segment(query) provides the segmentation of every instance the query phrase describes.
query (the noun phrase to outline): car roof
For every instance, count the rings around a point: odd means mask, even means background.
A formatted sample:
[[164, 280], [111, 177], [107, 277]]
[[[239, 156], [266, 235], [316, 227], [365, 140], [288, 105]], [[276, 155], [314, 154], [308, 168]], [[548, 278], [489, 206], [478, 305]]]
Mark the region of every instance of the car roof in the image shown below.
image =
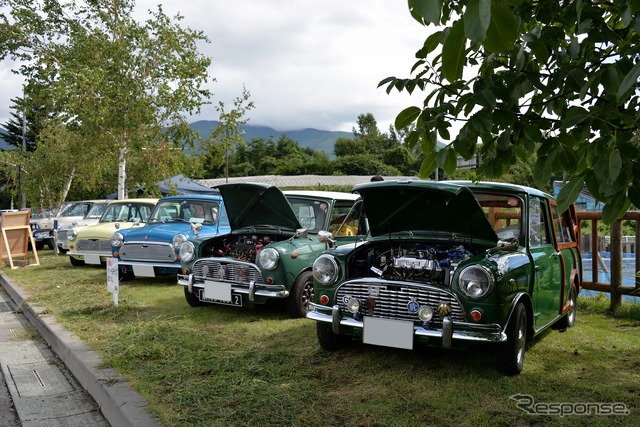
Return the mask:
[[163, 197], [158, 201], [173, 200], [184, 200], [188, 199], [197, 200], [206, 200], [217, 201], [221, 200], [221, 196], [218, 194], [209, 194], [205, 195], [201, 194], [186, 194], [184, 195], [179, 195], [167, 196]]
[[113, 200], [109, 201], [108, 205], [115, 204], [138, 203], [144, 203], [153, 204], [157, 203], [159, 199], [157, 198], [130, 198], [132, 199], [127, 199]]
[[340, 200], [349, 200], [353, 201], [358, 199], [360, 196], [356, 194], [352, 193], [332, 191], [328, 191], [300, 190], [287, 190], [282, 192], [287, 196], [298, 196], [305, 197], [322, 198]]

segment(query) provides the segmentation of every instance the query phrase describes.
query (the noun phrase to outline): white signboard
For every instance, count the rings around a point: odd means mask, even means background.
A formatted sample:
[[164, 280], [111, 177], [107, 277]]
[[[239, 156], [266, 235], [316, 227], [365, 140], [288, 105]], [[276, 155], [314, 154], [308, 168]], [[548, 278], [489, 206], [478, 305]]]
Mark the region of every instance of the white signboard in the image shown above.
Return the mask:
[[113, 294], [113, 300], [115, 305], [118, 305], [119, 280], [118, 271], [118, 265], [117, 258], [110, 257], [106, 259], [107, 263], [106, 269], [107, 275], [107, 288], [109, 292]]

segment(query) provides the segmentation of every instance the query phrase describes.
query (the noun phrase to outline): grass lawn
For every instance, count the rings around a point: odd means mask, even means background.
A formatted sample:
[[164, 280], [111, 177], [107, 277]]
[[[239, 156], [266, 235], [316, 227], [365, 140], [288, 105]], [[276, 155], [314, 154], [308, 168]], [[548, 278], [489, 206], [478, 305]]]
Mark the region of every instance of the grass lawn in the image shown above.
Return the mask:
[[[144, 397], [166, 426], [306, 426], [529, 425], [588, 426], [640, 425], [640, 306], [625, 307], [621, 316], [604, 316], [607, 302], [580, 298], [576, 326], [564, 332], [550, 330], [528, 347], [523, 374], [507, 378], [495, 371], [492, 348], [479, 346], [465, 351], [447, 351], [423, 347], [410, 351], [356, 344], [334, 354], [321, 350], [315, 337], [315, 321], [288, 318], [281, 304], [242, 309], [213, 305], [191, 309], [184, 299], [183, 288], [175, 284], [175, 276], [162, 279], [140, 279], [120, 284], [119, 305], [114, 306], [106, 287], [105, 268], [71, 266], [66, 256], [40, 251], [40, 265], [2, 271], [31, 294], [30, 300], [44, 307], [100, 354], [106, 365], [119, 370]], [[583, 412], [589, 403], [592, 410], [626, 409], [629, 415], [532, 415], [521, 408], [537, 408], [538, 412], [569, 411]]]

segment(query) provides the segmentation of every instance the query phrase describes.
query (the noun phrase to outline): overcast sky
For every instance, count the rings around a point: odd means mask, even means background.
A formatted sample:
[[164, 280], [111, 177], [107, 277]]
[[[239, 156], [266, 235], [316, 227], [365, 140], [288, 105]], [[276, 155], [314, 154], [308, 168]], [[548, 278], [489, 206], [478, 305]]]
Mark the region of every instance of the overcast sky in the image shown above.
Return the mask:
[[[243, 85], [250, 92], [255, 108], [249, 112], [249, 124], [269, 126], [279, 130], [317, 129], [351, 131], [359, 114], [371, 112], [375, 117], [381, 130], [386, 132], [398, 113], [409, 105], [420, 105], [425, 95], [419, 93], [411, 98], [404, 93], [392, 92], [388, 96], [384, 88], [376, 88], [379, 82], [388, 76], [407, 77], [415, 59], [415, 53], [433, 29], [424, 28], [411, 18], [406, 1], [365, 0], [138, 0], [136, 18], [140, 21], [148, 17], [147, 10], [161, 3], [165, 13], [172, 17], [178, 13], [184, 16], [182, 25], [204, 32], [212, 43], [199, 46], [201, 53], [212, 58], [211, 76], [217, 80], [208, 87], [214, 93], [213, 104], [206, 107], [202, 115], [191, 120], [214, 120], [218, 118], [214, 107], [220, 100], [230, 107], [234, 99], [242, 93]], [[21, 96], [23, 78], [10, 74], [11, 62], [0, 62], [0, 125], [9, 119], [9, 99]]]

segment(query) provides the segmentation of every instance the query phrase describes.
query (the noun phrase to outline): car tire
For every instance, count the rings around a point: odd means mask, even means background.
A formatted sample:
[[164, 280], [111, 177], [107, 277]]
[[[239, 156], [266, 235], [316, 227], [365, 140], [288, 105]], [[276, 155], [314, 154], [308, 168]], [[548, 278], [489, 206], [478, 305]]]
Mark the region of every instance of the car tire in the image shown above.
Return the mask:
[[49, 250], [54, 250], [55, 246], [52, 239], [48, 239], [46, 243]]
[[35, 249], [39, 251], [44, 249], [45, 242], [43, 241], [36, 241], [35, 244]]
[[76, 267], [80, 266], [84, 266], [85, 264], [84, 260], [81, 260], [70, 256], [69, 259], [72, 266]]
[[497, 369], [508, 376], [518, 375], [522, 371], [527, 338], [527, 314], [525, 306], [522, 302], [518, 302], [513, 312], [506, 329], [507, 341], [498, 345], [496, 352]]
[[314, 300], [313, 280], [312, 271], [304, 271], [296, 279], [291, 289], [289, 297], [285, 301], [287, 312], [293, 318], [305, 317], [309, 309], [309, 304]]
[[204, 302], [200, 301], [194, 292], [189, 292], [188, 288], [184, 286], [184, 292], [185, 298], [188, 303], [191, 307], [198, 307], [203, 306], [206, 304]]
[[317, 331], [317, 335], [318, 341], [322, 349], [333, 352], [339, 350], [343, 348], [348, 344], [349, 338], [344, 336], [333, 333], [331, 324], [320, 322], [316, 323]]
[[575, 286], [571, 286], [570, 297], [570, 308], [568, 312], [558, 321], [557, 326], [560, 329], [564, 329], [569, 328], [574, 326], [577, 312], [577, 294]]

